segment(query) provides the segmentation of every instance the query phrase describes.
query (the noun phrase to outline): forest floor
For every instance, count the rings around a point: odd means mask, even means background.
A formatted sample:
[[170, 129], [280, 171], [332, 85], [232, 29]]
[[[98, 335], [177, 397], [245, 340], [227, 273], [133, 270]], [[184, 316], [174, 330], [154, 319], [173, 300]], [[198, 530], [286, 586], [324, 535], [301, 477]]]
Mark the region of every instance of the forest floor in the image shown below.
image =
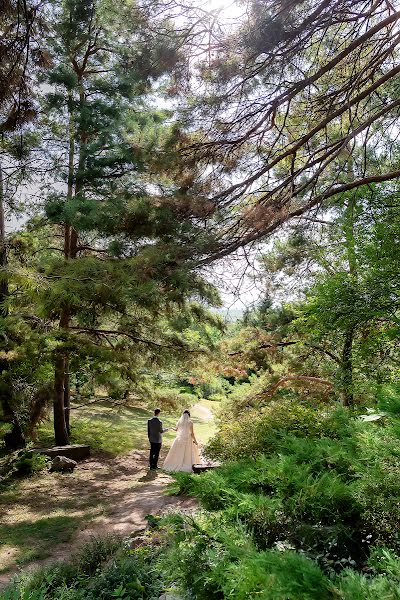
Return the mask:
[[[92, 435], [96, 430], [96, 419], [100, 419], [102, 428], [108, 431], [108, 445], [120, 445], [124, 451], [116, 455], [101, 449], [95, 450], [90, 458], [80, 462], [72, 474], [43, 473], [17, 481], [0, 495], [0, 586], [4, 585], [18, 572], [58, 560], [68, 559], [69, 555], [92, 537], [107, 534], [114, 534], [126, 537], [146, 528], [146, 515], [164, 514], [169, 511], [180, 512], [193, 511], [197, 505], [193, 499], [164, 495], [171, 478], [161, 471], [148, 471], [148, 453], [145, 427], [148, 413], [140, 412], [138, 417], [143, 430], [137, 431], [138, 423], [122, 415], [123, 425], [118, 420], [118, 427], [114, 431], [105, 414], [97, 409], [92, 418], [87, 414], [88, 426], [92, 421]], [[216, 404], [202, 399], [191, 409], [196, 434], [200, 442], [206, 443], [214, 432], [213, 411]], [[166, 454], [173, 438], [173, 433], [167, 433], [165, 437], [161, 459]], [[164, 426], [170, 425], [176, 419], [164, 418]], [[118, 441], [125, 433], [131, 450], [126, 450], [126, 439]]]

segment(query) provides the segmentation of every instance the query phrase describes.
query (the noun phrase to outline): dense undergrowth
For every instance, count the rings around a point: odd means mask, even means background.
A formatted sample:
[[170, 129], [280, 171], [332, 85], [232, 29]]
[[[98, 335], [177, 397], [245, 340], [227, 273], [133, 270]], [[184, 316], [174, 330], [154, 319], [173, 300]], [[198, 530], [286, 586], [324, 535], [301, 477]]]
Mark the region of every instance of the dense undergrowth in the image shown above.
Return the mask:
[[245, 410], [239, 419], [221, 421], [219, 435], [209, 444], [208, 451], [211, 457], [226, 460], [223, 466], [199, 477], [178, 473], [170, 491], [198, 497], [205, 511], [183, 540], [175, 545], [175, 564], [181, 567], [181, 579], [197, 598], [264, 598], [274, 600], [344, 598], [353, 600], [364, 598], [400, 598], [400, 427], [398, 399], [385, 397], [381, 407], [388, 412], [377, 422], [362, 421], [356, 414], [341, 408], [306, 406], [292, 400], [281, 400], [261, 408]]
[[398, 600], [400, 596], [400, 562], [393, 552], [383, 549], [376, 549], [371, 553], [364, 574], [347, 567], [339, 573], [328, 574], [306, 555], [283, 547], [261, 551], [255, 545], [250, 532], [238, 523], [228, 522], [206, 512], [193, 519], [177, 515], [152, 520], [153, 528], [134, 550], [125, 542], [111, 538], [94, 540], [69, 562], [45, 568], [21, 578], [9, 586], [0, 596], [2, 600], [140, 600], [158, 600], [162, 591], [172, 591], [186, 600], [231, 598], [237, 600], [260, 598], [267, 600], [378, 600]]
[[250, 599], [284, 600], [400, 600], [400, 411], [397, 397], [384, 396], [379, 409], [386, 412], [377, 422], [364, 421], [353, 411], [333, 407], [304, 405], [293, 399], [282, 399], [258, 409], [250, 408], [234, 421], [221, 419], [219, 435], [207, 446], [209, 454], [224, 461], [222, 466], [201, 475], [178, 473], [170, 488], [170, 493], [196, 495], [203, 508], [193, 517], [175, 515], [151, 521], [152, 528], [141, 546], [131, 551], [125, 543], [99, 542], [70, 564], [49, 568], [13, 585], [2, 600], [36, 600], [155, 599], [164, 591], [173, 588], [187, 600]]
[[61, 562], [54, 566], [46, 567], [18, 579], [0, 594], [1, 600], [108, 600], [115, 599], [126, 600], [130, 599], [157, 600], [163, 588], [163, 582], [155, 560], [158, 552], [153, 546], [147, 545], [139, 550], [131, 550], [127, 544], [116, 538], [94, 539], [68, 562]]

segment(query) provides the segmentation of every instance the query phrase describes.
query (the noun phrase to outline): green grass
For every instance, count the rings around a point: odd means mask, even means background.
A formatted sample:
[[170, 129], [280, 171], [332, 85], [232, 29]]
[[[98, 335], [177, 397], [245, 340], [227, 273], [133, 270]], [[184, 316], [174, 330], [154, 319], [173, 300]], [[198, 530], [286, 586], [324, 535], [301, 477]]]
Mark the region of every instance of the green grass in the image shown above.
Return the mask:
[[[21, 479], [14, 479], [0, 493], [0, 512], [7, 515], [0, 526], [0, 572], [5, 571], [15, 565], [51, 555], [53, 548], [71, 542], [78, 529], [100, 516], [103, 511], [107, 511], [108, 504], [96, 485], [98, 481], [87, 478], [86, 471], [79, 471], [67, 476], [59, 476], [43, 472]], [[114, 478], [113, 457], [125, 454], [134, 449], [148, 449], [147, 422], [152, 412], [139, 407], [115, 407], [108, 401], [71, 411], [71, 443], [88, 443], [92, 450], [100, 452], [108, 467], [98, 475], [105, 487], [107, 478]], [[196, 435], [200, 443], [206, 443], [215, 432], [214, 420], [206, 421], [218, 404], [202, 399], [192, 412]], [[52, 420], [47, 420], [39, 427], [37, 445], [51, 447], [54, 443]], [[174, 427], [180, 415], [166, 412], [161, 415], [165, 427]], [[170, 446], [176, 434], [173, 430], [164, 436], [164, 446]]]
[[[36, 559], [41, 559], [51, 556], [53, 547], [58, 544], [70, 542], [74, 534], [81, 525], [84, 518], [80, 516], [57, 515], [38, 519], [31, 521], [29, 520], [12, 523], [8, 523], [0, 525], [0, 547], [11, 547], [17, 550], [15, 557], [15, 562], [20, 565]], [[0, 565], [0, 571], [7, 570], [7, 566]]]
[[[142, 449], [147, 447], [147, 420], [149, 416], [149, 412], [141, 408], [121, 407], [117, 408], [110, 403], [103, 402], [98, 404], [77, 409], [71, 411], [71, 443], [88, 444], [94, 450], [99, 450], [114, 455], [119, 455], [134, 449]], [[54, 436], [51, 418], [42, 424], [38, 430], [38, 446], [54, 446]]]
[[[214, 420], [205, 420], [208, 411], [215, 413], [219, 406], [219, 403], [204, 399], [202, 399], [190, 410], [194, 428], [195, 436], [200, 444], [207, 444], [210, 439], [215, 435], [217, 428]], [[165, 427], [175, 427], [177, 421], [180, 415], [163, 415], [162, 417], [163, 423]], [[176, 431], [171, 431], [163, 435], [164, 445], [169, 446], [171, 445], [176, 435]]]
[[[94, 450], [102, 451], [115, 456], [125, 453], [133, 449], [147, 449], [148, 445], [147, 434], [147, 421], [151, 415], [151, 411], [140, 408], [121, 407], [117, 408], [110, 403], [103, 402], [98, 404], [71, 411], [71, 443], [88, 444]], [[218, 403], [202, 399], [198, 404], [199, 408], [193, 408], [192, 415], [196, 436], [201, 443], [206, 444], [215, 433], [216, 429], [214, 422], [204, 420], [207, 410], [213, 412], [218, 407]], [[54, 443], [52, 419], [43, 422], [38, 431], [38, 446], [52, 446]], [[163, 412], [161, 418], [165, 427], [174, 427], [180, 415]], [[175, 432], [171, 431], [164, 435], [164, 446], [170, 446], [175, 436]]]

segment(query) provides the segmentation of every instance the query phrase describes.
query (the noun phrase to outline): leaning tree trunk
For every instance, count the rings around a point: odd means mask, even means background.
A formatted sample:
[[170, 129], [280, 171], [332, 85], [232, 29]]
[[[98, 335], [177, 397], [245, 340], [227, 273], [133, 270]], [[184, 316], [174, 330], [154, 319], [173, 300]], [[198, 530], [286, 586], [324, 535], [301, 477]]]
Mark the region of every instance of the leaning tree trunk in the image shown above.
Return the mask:
[[[4, 440], [7, 449], [13, 449], [25, 446], [25, 439], [21, 425], [17, 414], [12, 406], [13, 402], [13, 388], [11, 379], [10, 364], [6, 357], [6, 353], [8, 346], [7, 331], [3, 330], [3, 356], [0, 360], [0, 398], [3, 416], [4, 421], [12, 424], [11, 431], [5, 435]], [[5, 235], [4, 200], [3, 173], [0, 163], [0, 273], [0, 313], [4, 320], [8, 315], [8, 307], [7, 305], [9, 294], [7, 271], [7, 253]]]

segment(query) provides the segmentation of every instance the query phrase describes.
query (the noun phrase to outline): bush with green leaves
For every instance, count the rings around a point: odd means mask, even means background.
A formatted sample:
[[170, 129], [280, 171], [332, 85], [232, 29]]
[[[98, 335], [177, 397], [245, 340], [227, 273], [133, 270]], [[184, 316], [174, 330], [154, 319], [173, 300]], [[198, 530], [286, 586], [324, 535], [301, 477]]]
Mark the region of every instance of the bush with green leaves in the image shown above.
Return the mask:
[[261, 408], [250, 408], [243, 411], [239, 418], [225, 419], [222, 413], [217, 434], [207, 446], [206, 452], [210, 457], [225, 460], [240, 459], [274, 451], [282, 442], [286, 435], [291, 434], [300, 438], [318, 438], [326, 436], [334, 438], [344, 438], [348, 437], [353, 423], [342, 409], [327, 407], [322, 408], [300, 403], [293, 399], [283, 399], [274, 401]]
[[41, 471], [45, 469], [49, 466], [50, 460], [47, 456], [34, 452], [30, 451], [26, 451], [21, 453], [21, 454], [15, 462], [14, 465], [16, 475], [30, 475]]
[[158, 550], [147, 547], [141, 550], [131, 550], [115, 537], [106, 537], [93, 540], [79, 551], [70, 562], [61, 562], [21, 577], [7, 588], [1, 595], [1, 600], [157, 600], [163, 588], [162, 577], [155, 565], [155, 560]]
[[149, 390], [149, 397], [151, 400], [154, 407], [159, 406], [162, 410], [175, 412], [190, 408], [195, 403], [196, 399], [194, 395], [187, 393], [182, 393], [178, 388], [170, 388], [163, 386], [165, 387], [155, 387]]
[[270, 550], [284, 544], [316, 561], [326, 573], [339, 572], [345, 568], [364, 568], [372, 546], [387, 546], [400, 554], [400, 467], [399, 422], [396, 416], [377, 422], [364, 422], [345, 409], [318, 410], [308, 406], [297, 406], [291, 401], [272, 404], [249, 420], [228, 423], [222, 427], [222, 440], [216, 437], [209, 446], [212, 455], [221, 459], [230, 458], [221, 467], [198, 476], [178, 474], [170, 490], [198, 497], [204, 509], [218, 513], [224, 522], [243, 525], [260, 551]]
[[327, 575], [316, 563], [304, 554], [295, 551], [287, 546], [261, 551], [255, 545], [250, 533], [239, 524], [227, 523], [221, 515], [205, 513], [194, 519], [182, 519], [169, 537], [168, 547], [159, 555], [158, 563], [166, 578], [166, 582], [178, 588], [185, 598], [193, 598], [197, 600], [217, 600], [221, 599], [245, 600], [259, 598], [266, 600], [391, 600], [400, 600], [400, 560], [394, 553], [384, 549], [375, 550], [369, 561], [367, 574], [359, 573], [348, 567], [339, 574]]
[[47, 456], [34, 452], [29, 449], [22, 449], [7, 454], [0, 460], [0, 481], [4, 483], [8, 481], [10, 477], [18, 477], [29, 476], [44, 470], [50, 465], [50, 460]]

